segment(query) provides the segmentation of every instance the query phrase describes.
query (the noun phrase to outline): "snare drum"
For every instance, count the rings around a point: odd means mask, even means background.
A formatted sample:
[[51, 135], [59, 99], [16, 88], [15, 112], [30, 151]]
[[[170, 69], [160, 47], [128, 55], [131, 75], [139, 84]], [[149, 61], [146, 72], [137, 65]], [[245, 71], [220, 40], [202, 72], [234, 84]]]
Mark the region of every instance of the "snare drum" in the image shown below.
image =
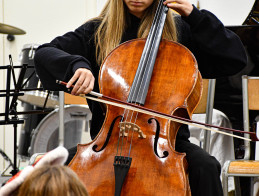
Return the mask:
[[[45, 101], [47, 96], [47, 92], [46, 91], [42, 91], [36, 90], [38, 91], [25, 91], [23, 96], [19, 96], [18, 99], [23, 102], [40, 107], [43, 107]], [[21, 64], [27, 64], [30, 66], [34, 66], [34, 58], [35, 52], [39, 45], [37, 44], [25, 44], [20, 55], [20, 58]], [[34, 88], [42, 88], [41, 82], [35, 72], [35, 69], [29, 67], [26, 71], [24, 78], [24, 82], [28, 79], [33, 72], [34, 72], [34, 73], [27, 83], [26, 84], [25, 89]], [[58, 96], [58, 92], [50, 92], [48, 98], [48, 100], [46, 104], [46, 108], [54, 108], [58, 106], [59, 104]]]
[[[71, 105], [69, 106], [65, 106], [64, 111], [64, 147], [68, 149], [75, 146], [79, 143], [86, 143], [91, 141], [90, 136], [89, 125], [92, 115], [87, 105]], [[55, 110], [48, 114], [39, 124], [32, 134], [31, 144], [29, 150], [30, 156], [36, 153], [42, 153], [47, 152], [59, 146], [59, 109], [55, 109]]]

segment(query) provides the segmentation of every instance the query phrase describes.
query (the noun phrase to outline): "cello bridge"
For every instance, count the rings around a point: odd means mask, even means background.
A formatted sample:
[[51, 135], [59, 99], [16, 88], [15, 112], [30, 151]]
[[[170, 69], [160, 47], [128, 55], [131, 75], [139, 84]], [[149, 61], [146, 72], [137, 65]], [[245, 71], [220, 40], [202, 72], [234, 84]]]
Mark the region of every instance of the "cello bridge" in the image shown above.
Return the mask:
[[142, 131], [139, 126], [133, 123], [127, 122], [120, 122], [119, 124], [120, 132], [120, 136], [124, 136], [127, 137], [130, 131], [136, 132], [138, 133], [138, 137], [144, 139], [146, 138], [146, 136]]

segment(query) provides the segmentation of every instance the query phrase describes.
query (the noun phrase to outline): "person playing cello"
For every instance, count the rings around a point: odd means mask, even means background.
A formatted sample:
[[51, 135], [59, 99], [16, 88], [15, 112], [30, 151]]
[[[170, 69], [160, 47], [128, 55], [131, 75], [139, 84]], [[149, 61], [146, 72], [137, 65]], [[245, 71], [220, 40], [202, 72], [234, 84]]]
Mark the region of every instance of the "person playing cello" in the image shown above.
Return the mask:
[[[76, 95], [89, 93], [91, 91], [99, 92], [98, 78], [100, 66], [108, 53], [120, 44], [126, 41], [137, 38], [146, 38], [148, 34], [159, 0], [107, 0], [107, 3], [99, 16], [88, 21], [74, 31], [58, 37], [49, 43], [43, 44], [37, 49], [35, 57], [35, 65], [37, 73], [45, 89], [52, 90], [66, 90], [66, 88], [56, 84], [56, 80], [62, 80], [68, 82], [67, 88], [74, 84], [71, 94]], [[198, 63], [199, 70], [203, 78], [217, 78], [222, 76], [233, 75], [242, 69], [246, 64], [246, 55], [242, 44], [237, 35], [226, 29], [219, 19], [207, 10], [199, 10], [187, 0], [165, 0], [163, 4], [170, 8], [167, 16], [163, 33], [163, 38], [178, 42], [187, 47], [194, 55]], [[212, 156], [196, 145], [189, 142], [190, 134], [187, 125], [182, 125], [177, 134], [175, 148], [179, 152], [185, 152], [188, 165], [190, 187], [192, 195], [203, 196], [216, 196], [223, 195], [220, 177], [221, 168], [219, 162]], [[88, 100], [88, 104], [93, 114], [91, 126], [91, 137], [95, 138], [102, 125], [105, 115], [105, 107], [98, 103]], [[70, 150], [70, 161], [76, 152], [76, 147]], [[179, 14], [173, 14], [172, 10], [176, 11]]]

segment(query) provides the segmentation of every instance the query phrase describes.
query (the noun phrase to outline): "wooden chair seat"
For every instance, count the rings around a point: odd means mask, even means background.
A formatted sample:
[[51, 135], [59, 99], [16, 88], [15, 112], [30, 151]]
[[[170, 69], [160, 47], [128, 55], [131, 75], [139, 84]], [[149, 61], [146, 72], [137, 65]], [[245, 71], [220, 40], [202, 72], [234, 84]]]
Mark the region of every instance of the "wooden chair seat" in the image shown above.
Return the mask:
[[65, 93], [64, 96], [64, 104], [67, 105], [76, 104], [83, 105], [87, 105], [87, 103], [86, 98], [85, 98], [78, 96], [72, 95], [68, 93]]
[[249, 160], [234, 160], [236, 161], [231, 161], [228, 168], [228, 173], [231, 174], [258, 174], [259, 176], [259, 161]]

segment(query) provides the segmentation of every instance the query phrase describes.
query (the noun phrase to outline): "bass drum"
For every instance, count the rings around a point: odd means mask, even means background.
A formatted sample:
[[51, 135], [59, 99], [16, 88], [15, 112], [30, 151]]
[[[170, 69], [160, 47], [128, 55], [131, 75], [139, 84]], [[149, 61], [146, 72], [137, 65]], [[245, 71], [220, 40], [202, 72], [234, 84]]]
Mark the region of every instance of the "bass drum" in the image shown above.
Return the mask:
[[[64, 107], [64, 147], [68, 149], [75, 146], [79, 143], [83, 142], [84, 143], [91, 141], [90, 137], [89, 126], [90, 120], [91, 122], [92, 115], [87, 105], [70, 105]], [[55, 109], [42, 120], [32, 134], [31, 144], [29, 150], [30, 157], [31, 156], [36, 153], [44, 153], [49, 151], [59, 146], [59, 109]]]

